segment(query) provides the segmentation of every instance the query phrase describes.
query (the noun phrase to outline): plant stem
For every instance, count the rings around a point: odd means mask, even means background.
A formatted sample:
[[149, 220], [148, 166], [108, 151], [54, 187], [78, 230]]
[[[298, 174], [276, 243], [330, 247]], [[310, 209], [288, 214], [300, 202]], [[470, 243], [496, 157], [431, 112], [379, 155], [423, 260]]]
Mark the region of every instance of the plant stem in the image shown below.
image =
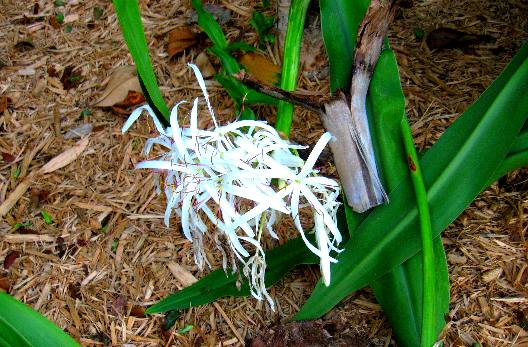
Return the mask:
[[415, 193], [419, 216], [422, 242], [423, 268], [422, 321], [421, 334], [421, 347], [428, 347], [432, 346], [436, 340], [434, 315], [435, 311], [435, 284], [436, 280], [434, 264], [434, 260], [433, 237], [427, 195], [419, 162], [414, 144], [411, 130], [407, 118], [403, 117], [401, 123], [402, 136], [407, 157], [413, 185]]
[[[297, 84], [297, 78], [299, 70], [301, 42], [305, 19], [310, 0], [292, 0], [289, 12], [288, 23], [284, 49], [284, 56], [282, 68], [281, 83], [281, 88], [286, 91], [294, 91]], [[293, 116], [294, 105], [280, 100], [278, 107], [276, 122], [275, 127], [284, 137], [289, 137]]]

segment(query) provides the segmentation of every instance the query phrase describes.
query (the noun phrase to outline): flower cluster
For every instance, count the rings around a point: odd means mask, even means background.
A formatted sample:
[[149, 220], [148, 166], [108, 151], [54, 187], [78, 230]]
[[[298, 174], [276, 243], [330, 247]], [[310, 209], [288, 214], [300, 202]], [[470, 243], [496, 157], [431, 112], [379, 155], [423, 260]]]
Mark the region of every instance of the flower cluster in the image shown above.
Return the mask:
[[[274, 128], [261, 121], [243, 120], [219, 127], [209, 100], [202, 75], [195, 65], [189, 64], [195, 74], [202, 91], [215, 127], [209, 130], [198, 129], [198, 97], [194, 100], [190, 114], [190, 128], [181, 128], [178, 122], [178, 108], [184, 101], [177, 104], [170, 113], [170, 127], [164, 128], [148, 105], [142, 106], [133, 112], [122, 128], [124, 133], [145, 110], [151, 116], [160, 136], [146, 140], [145, 153], [149, 154], [154, 144], [165, 147], [168, 151], [155, 159], [138, 163], [135, 168], [152, 169], [164, 173], [163, 190], [166, 196], [165, 223], [168, 227], [173, 210], [179, 216], [183, 233], [193, 244], [195, 262], [201, 269], [208, 259], [204, 256], [203, 236], [208, 230], [208, 225], [215, 225], [217, 232], [213, 235], [217, 245], [224, 256], [223, 265], [226, 270], [229, 257], [234, 272], [238, 261], [243, 265], [242, 272], [248, 278], [252, 295], [259, 299], [266, 298], [273, 308], [273, 302], [266, 290], [264, 279], [266, 266], [265, 255], [261, 245], [263, 230], [267, 231], [271, 237], [279, 238], [272, 227], [281, 214], [290, 215], [308, 248], [320, 258], [321, 271], [326, 285], [330, 283], [330, 263], [337, 261], [330, 256], [330, 251], [339, 251], [337, 246], [341, 241], [341, 236], [336, 224], [336, 214], [338, 206], [339, 184], [333, 180], [320, 176], [314, 166], [318, 157], [331, 138], [330, 133], [324, 133], [305, 162], [292, 152], [305, 147], [292, 144], [282, 139]], [[299, 210], [307, 205], [313, 210], [316, 245], [312, 244], [307, 238], [299, 217]]]

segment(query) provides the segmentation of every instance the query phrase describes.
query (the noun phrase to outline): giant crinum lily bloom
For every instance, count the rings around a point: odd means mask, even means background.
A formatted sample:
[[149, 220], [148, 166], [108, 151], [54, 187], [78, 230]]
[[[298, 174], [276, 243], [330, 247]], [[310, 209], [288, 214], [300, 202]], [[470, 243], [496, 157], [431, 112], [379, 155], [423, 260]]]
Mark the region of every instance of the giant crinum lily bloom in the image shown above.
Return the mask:
[[[175, 105], [170, 114], [170, 127], [164, 128], [148, 105], [142, 106], [133, 112], [123, 126], [123, 132], [127, 131], [144, 111], [151, 117], [160, 136], [146, 140], [144, 152], [148, 156], [156, 144], [166, 151], [154, 159], [141, 162], [135, 168], [156, 170], [164, 175], [163, 188], [167, 202], [164, 219], [165, 224], [169, 226], [173, 210], [179, 218], [184, 236], [193, 243], [195, 261], [201, 269], [206, 262], [203, 237], [209, 230], [211, 225], [215, 227], [214, 241], [224, 257], [223, 264], [226, 271], [229, 257], [235, 272], [238, 260], [242, 265], [243, 275], [247, 277], [252, 295], [258, 299], [266, 299], [273, 309], [273, 301], [267, 292], [264, 280], [266, 267], [265, 254], [261, 246], [262, 231], [266, 230], [271, 237], [278, 238], [273, 226], [280, 214], [291, 216], [298, 231], [309, 249], [321, 259], [320, 267], [325, 285], [330, 283], [330, 263], [337, 261], [330, 256], [331, 251], [339, 251], [338, 246], [342, 239], [336, 223], [336, 215], [338, 206], [339, 184], [334, 180], [321, 176], [314, 167], [317, 159], [332, 137], [329, 133], [325, 133], [314, 147], [306, 162], [292, 153], [297, 149], [305, 148], [282, 139], [274, 128], [262, 121], [244, 120], [220, 126], [217, 121], [201, 73], [195, 65], [189, 64], [195, 74], [214, 125], [211, 129], [198, 129], [199, 97], [193, 100], [190, 113], [190, 126], [185, 128], [179, 125], [178, 112], [184, 100]], [[302, 226], [299, 213], [306, 206], [313, 211], [314, 228], [316, 244], [310, 243]]]

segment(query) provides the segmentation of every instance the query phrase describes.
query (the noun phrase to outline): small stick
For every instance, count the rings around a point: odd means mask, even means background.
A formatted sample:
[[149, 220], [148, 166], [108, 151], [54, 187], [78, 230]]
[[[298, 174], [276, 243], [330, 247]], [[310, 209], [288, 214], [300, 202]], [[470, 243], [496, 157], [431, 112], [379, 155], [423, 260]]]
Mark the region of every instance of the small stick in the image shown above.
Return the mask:
[[303, 107], [320, 115], [324, 112], [322, 103], [304, 95], [300, 95], [296, 93], [285, 91], [277, 87], [263, 84], [242, 70], [238, 73], [232, 75], [232, 76], [251, 88], [261, 93], [275, 98], [284, 101]]

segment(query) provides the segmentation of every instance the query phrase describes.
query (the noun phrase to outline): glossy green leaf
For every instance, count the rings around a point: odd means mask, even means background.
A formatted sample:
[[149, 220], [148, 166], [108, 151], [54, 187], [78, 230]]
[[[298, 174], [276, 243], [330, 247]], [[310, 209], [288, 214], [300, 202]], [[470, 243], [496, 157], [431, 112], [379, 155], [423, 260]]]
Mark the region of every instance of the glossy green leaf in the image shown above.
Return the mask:
[[[463, 211], [485, 186], [505, 157], [526, 119], [528, 107], [528, 99], [524, 96], [528, 85], [528, 45], [525, 45], [497, 80], [484, 93], [442, 136], [421, 160], [431, 213], [433, 233], [435, 237]], [[372, 211], [359, 227], [339, 257], [339, 263], [332, 267], [333, 282], [328, 288], [319, 282], [312, 295], [295, 318], [305, 319], [320, 317], [350, 293], [377, 279], [418, 252], [421, 247], [419, 238], [414, 231], [418, 228], [418, 215], [409, 183], [404, 181], [389, 195], [391, 202]]]
[[229, 52], [238, 51], [240, 51], [244, 53], [249, 52], [253, 52], [257, 49], [254, 47], [243, 41], [235, 41], [227, 46], [226, 50]]
[[[377, 158], [387, 190], [392, 191], [408, 173], [407, 159], [403, 148], [400, 124], [404, 116], [405, 108], [405, 101], [399, 78], [397, 63], [394, 53], [389, 49], [384, 49], [381, 53], [371, 81], [367, 101], [370, 124]], [[403, 346], [416, 346], [420, 345], [422, 296], [412, 295], [411, 289], [421, 293], [423, 283], [422, 264], [422, 253], [420, 252], [394, 269], [378, 280], [373, 281], [371, 285], [378, 301], [381, 305], [391, 325], [396, 340]], [[437, 333], [444, 325], [444, 308], [449, 306], [449, 284], [445, 283], [438, 283], [436, 290], [435, 316]], [[441, 238], [436, 238], [435, 245], [437, 265], [436, 269], [439, 280], [448, 279], [447, 265], [442, 267], [438, 260], [445, 259]]]
[[76, 346], [80, 346], [78, 343], [44, 316], [4, 292], [0, 291], [0, 346], [7, 347], [16, 347], [47, 346], [54, 347], [59, 346], [63, 347]]
[[49, 225], [53, 224], [53, 219], [50, 214], [43, 210], [40, 211], [41, 215], [45, 222], [45, 223]]
[[113, 0], [114, 6], [124, 38], [133, 59], [135, 63], [141, 80], [148, 94], [148, 99], [152, 100], [151, 106], [157, 108], [167, 123], [169, 120], [169, 110], [160, 92], [150, 58], [149, 52], [141, 20], [138, 4], [136, 0], [132, 1], [126, 0]]

